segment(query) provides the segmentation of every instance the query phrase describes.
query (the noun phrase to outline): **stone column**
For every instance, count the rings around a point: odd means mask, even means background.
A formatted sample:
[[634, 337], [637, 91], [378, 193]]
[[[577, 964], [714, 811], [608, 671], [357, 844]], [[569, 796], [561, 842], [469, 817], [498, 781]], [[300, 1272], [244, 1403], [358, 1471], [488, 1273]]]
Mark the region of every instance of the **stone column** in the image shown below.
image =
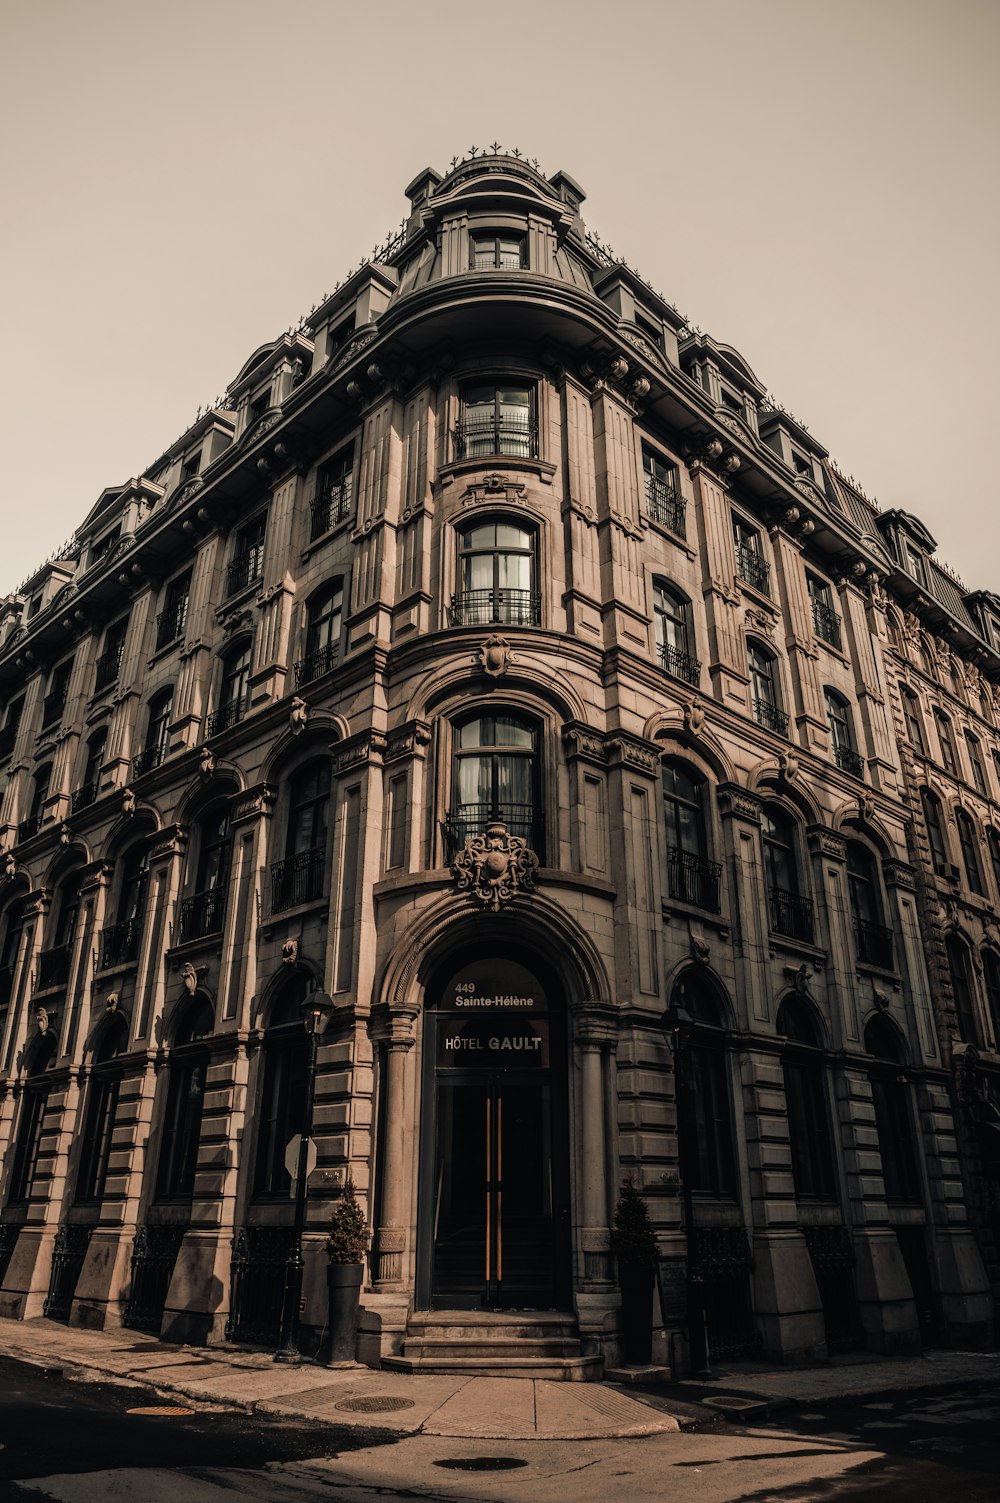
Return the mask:
[[580, 1078], [576, 1117], [580, 1128], [576, 1137], [580, 1146], [578, 1182], [580, 1195], [578, 1218], [580, 1289], [605, 1289], [612, 1281], [610, 1232], [608, 1221], [608, 1198], [606, 1145], [613, 1128], [606, 1115], [605, 1060], [614, 1048], [617, 1034], [617, 1018], [613, 1008], [597, 1002], [583, 1002], [574, 1009], [574, 1038], [579, 1062]]
[[376, 1048], [381, 1047], [381, 1089], [384, 1094], [384, 1139], [382, 1143], [379, 1204], [372, 1209], [378, 1216], [371, 1256], [371, 1294], [366, 1294], [359, 1338], [359, 1358], [366, 1362], [401, 1351], [411, 1301], [407, 1263], [407, 1229], [414, 1221], [410, 1190], [414, 1180], [412, 1154], [408, 1148], [410, 1115], [413, 1092], [408, 1089], [408, 1059], [415, 1043], [414, 1026], [417, 1008], [398, 1008], [370, 1020], [369, 1033]]

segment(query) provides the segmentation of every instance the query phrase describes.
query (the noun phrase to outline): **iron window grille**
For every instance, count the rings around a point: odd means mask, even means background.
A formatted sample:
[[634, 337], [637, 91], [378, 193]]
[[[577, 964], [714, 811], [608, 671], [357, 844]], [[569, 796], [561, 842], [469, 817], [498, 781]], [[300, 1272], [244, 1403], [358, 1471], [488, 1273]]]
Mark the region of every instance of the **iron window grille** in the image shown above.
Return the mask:
[[450, 623], [454, 626], [479, 626], [498, 623], [521, 626], [535, 626], [540, 624], [540, 595], [535, 591], [523, 589], [498, 588], [461, 591], [453, 594], [450, 611]]
[[734, 545], [736, 570], [738, 578], [762, 594], [770, 595], [769, 585], [770, 565], [754, 548], [738, 540]]
[[135, 755], [132, 760], [132, 771], [134, 777], [138, 777], [160, 766], [166, 754], [166, 746], [162, 744], [155, 744]]
[[105, 969], [135, 961], [138, 955], [142, 923], [141, 915], [104, 928], [101, 932], [101, 968]]
[[171, 603], [157, 615], [156, 651], [159, 651], [182, 636], [187, 615], [188, 598], [186, 593], [183, 597]]
[[505, 803], [499, 806], [499, 813], [494, 813], [490, 804], [460, 804], [445, 814], [445, 829], [449, 857], [462, 850], [466, 839], [482, 835], [492, 820], [499, 820], [506, 826], [509, 834], [525, 840], [530, 848], [538, 853], [541, 846], [541, 829], [534, 804]]
[[62, 718], [68, 695], [68, 683], [60, 685], [43, 699], [43, 706], [42, 729], [45, 730], [58, 723]]
[[228, 564], [226, 575], [226, 593], [228, 597], [259, 582], [262, 578], [263, 546], [261, 542], [237, 554]]
[[645, 477], [645, 486], [647, 513], [654, 522], [670, 531], [682, 539], [686, 538], [686, 499], [678, 493], [674, 486], [648, 473]]
[[789, 714], [773, 703], [765, 699], [754, 697], [753, 702], [753, 714], [755, 722], [761, 726], [783, 736], [787, 735], [789, 723]]
[[840, 769], [857, 778], [862, 778], [864, 771], [864, 761], [862, 756], [845, 744], [838, 744], [835, 748], [835, 762]]
[[226, 886], [220, 885], [189, 896], [182, 901], [180, 911], [180, 931], [181, 943], [218, 933], [222, 930], [226, 906]]
[[670, 898], [691, 904], [708, 912], [717, 913], [721, 912], [721, 864], [676, 847], [670, 847], [668, 851], [668, 890]]
[[96, 802], [99, 790], [99, 780], [95, 779], [82, 785], [72, 792], [71, 807], [74, 814], [82, 811]]
[[310, 502], [310, 542], [346, 520], [351, 513], [353, 502], [353, 472], [348, 472], [338, 479], [326, 481], [317, 491]]
[[857, 956], [861, 962], [885, 969], [892, 969], [894, 964], [893, 937], [892, 931], [889, 927], [855, 916], [854, 925]]
[[30, 839], [39, 832], [42, 824], [43, 816], [40, 812], [28, 816], [18, 822], [17, 829], [17, 842], [21, 843]]
[[300, 904], [319, 899], [323, 894], [326, 849], [324, 845], [303, 851], [271, 864], [272, 899], [271, 908], [273, 913], [279, 913]]
[[95, 692], [100, 692], [117, 681], [121, 659], [121, 647], [102, 654], [96, 661], [95, 668]]
[[841, 649], [841, 616], [820, 597], [814, 596], [812, 600], [812, 617], [815, 634], [834, 648]]
[[474, 270], [519, 270], [527, 267], [527, 248], [525, 236], [516, 234], [483, 234], [477, 233], [472, 235], [472, 261]]
[[332, 668], [338, 660], [339, 648], [337, 643], [331, 642], [309, 654], [295, 664], [296, 685], [301, 686], [311, 682]]
[[811, 899], [777, 887], [767, 889], [771, 932], [809, 944], [813, 943], [813, 905]]
[[228, 703], [219, 707], [208, 716], [206, 724], [206, 735], [210, 737], [232, 728], [243, 719], [246, 711], [246, 700], [241, 697], [232, 700]]
[[696, 687], [700, 681], [701, 662], [686, 652], [666, 642], [662, 642], [657, 645], [660, 664], [666, 671]]
[[495, 456], [529, 458], [538, 457], [538, 429], [534, 405], [534, 389], [529, 387], [506, 386], [467, 388], [463, 394], [460, 420], [455, 430], [455, 455], [458, 460]]

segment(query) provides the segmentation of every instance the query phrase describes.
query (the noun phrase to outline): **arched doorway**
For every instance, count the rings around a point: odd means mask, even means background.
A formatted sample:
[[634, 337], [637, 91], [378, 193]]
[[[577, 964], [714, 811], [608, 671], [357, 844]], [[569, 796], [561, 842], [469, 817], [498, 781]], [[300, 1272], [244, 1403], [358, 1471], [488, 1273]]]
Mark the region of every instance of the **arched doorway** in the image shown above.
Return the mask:
[[478, 951], [442, 967], [429, 990], [425, 1019], [418, 1231], [417, 1301], [420, 1308], [466, 1310], [566, 1310], [570, 1303], [570, 1231], [566, 1085], [566, 1011], [556, 978], [533, 959]]

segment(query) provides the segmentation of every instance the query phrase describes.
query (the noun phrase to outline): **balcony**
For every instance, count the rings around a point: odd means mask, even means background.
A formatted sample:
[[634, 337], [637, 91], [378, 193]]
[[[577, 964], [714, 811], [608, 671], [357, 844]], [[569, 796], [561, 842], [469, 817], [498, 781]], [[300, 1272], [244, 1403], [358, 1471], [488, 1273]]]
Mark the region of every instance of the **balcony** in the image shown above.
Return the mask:
[[538, 426], [532, 419], [518, 418], [508, 413], [488, 418], [478, 418], [460, 423], [454, 431], [456, 460], [501, 456], [525, 458], [538, 457]]
[[241, 721], [245, 714], [246, 704], [244, 699], [238, 698], [220, 707], [208, 716], [206, 724], [206, 733], [209, 737], [229, 729]]
[[782, 736], [787, 736], [789, 721], [789, 714], [770, 701], [757, 698], [753, 698], [753, 718], [757, 724]]
[[482, 626], [496, 624], [531, 626], [540, 625], [540, 594], [529, 590], [505, 588], [471, 590], [453, 594], [449, 617], [452, 626]]
[[668, 851], [668, 890], [670, 898], [690, 904], [708, 912], [717, 913], [721, 912], [721, 864], [672, 846]]
[[686, 538], [686, 500], [670, 485], [654, 476], [647, 474], [645, 478], [646, 506], [647, 513], [652, 520], [681, 538]]
[[17, 829], [17, 844], [21, 844], [34, 836], [41, 829], [43, 815], [39, 813], [30, 815], [18, 822]]
[[260, 582], [262, 578], [263, 546], [257, 545], [237, 555], [229, 563], [226, 570], [226, 599], [243, 589]]
[[6, 725], [0, 731], [0, 761], [5, 760], [10, 757], [13, 751], [16, 739], [18, 726], [14, 725]]
[[99, 790], [99, 780], [95, 779], [74, 790], [71, 797], [71, 809], [73, 814], [79, 813], [96, 802]]
[[39, 952], [38, 987], [42, 989], [65, 985], [68, 981], [72, 947], [68, 944]]
[[835, 760], [838, 767], [852, 776], [858, 778], [862, 778], [864, 771], [864, 759], [850, 747], [844, 744], [835, 745], [834, 752]]
[[885, 969], [892, 969], [894, 965], [893, 937], [891, 928], [855, 917], [854, 924], [857, 957], [859, 961]]
[[137, 960], [142, 922], [141, 917], [136, 917], [102, 929], [100, 939], [101, 968], [105, 969]]
[[667, 643], [661, 643], [657, 645], [660, 665], [670, 674], [694, 686], [699, 684], [700, 678], [701, 662], [685, 652]]
[[188, 601], [185, 597], [157, 615], [156, 620], [157, 625], [155, 650], [159, 651], [182, 636], [186, 619]]
[[830, 645], [838, 649], [841, 647], [841, 616], [824, 602], [817, 599], [812, 600], [812, 617], [815, 634]]
[[543, 830], [534, 804], [519, 804], [505, 803], [497, 809], [487, 804], [463, 804], [446, 813], [444, 825], [448, 857], [463, 849], [466, 838], [482, 835], [491, 822], [498, 821], [504, 824], [511, 835], [525, 840], [528, 846], [541, 858], [543, 854]]
[[300, 687], [316, 679], [333, 667], [338, 659], [339, 649], [337, 644], [330, 643], [295, 663], [296, 686]]
[[770, 564], [753, 549], [742, 543], [735, 543], [735, 551], [736, 573], [738, 578], [762, 594], [769, 595], [769, 582]]
[[67, 688], [63, 687], [46, 696], [43, 700], [42, 730], [47, 729], [61, 721], [67, 700]]
[[780, 888], [773, 887], [768, 889], [769, 920], [771, 932], [812, 945], [814, 937], [812, 900]]
[[120, 646], [97, 657], [95, 668], [95, 675], [94, 692], [99, 693], [117, 681], [122, 657], [122, 647]]
[[347, 519], [351, 512], [353, 501], [353, 475], [348, 475], [341, 481], [326, 485], [316, 493], [310, 503], [311, 526], [310, 531], [310, 542], [314, 540]]
[[180, 940], [185, 942], [219, 933], [222, 929], [226, 903], [226, 887], [221, 885], [190, 896], [182, 901], [180, 909]]
[[166, 755], [166, 745], [161, 743], [150, 746], [134, 756], [132, 760], [132, 776], [137, 778], [161, 765]]
[[317, 847], [271, 864], [272, 894], [271, 911], [277, 913], [323, 896], [323, 890], [326, 852], [324, 847]]

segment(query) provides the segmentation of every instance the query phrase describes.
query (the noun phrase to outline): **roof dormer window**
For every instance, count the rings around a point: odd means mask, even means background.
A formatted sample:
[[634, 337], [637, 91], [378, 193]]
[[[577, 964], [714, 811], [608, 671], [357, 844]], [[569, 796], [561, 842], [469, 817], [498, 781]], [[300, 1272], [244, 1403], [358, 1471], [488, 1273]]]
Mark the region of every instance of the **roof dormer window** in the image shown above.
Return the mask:
[[901, 541], [903, 560], [903, 565], [907, 573], [916, 581], [921, 584], [925, 584], [924, 563], [922, 554], [909, 539], [904, 537]]
[[107, 556], [118, 540], [121, 534], [121, 523], [116, 526], [92, 544], [90, 552], [90, 565], [92, 566]]
[[182, 466], [180, 479], [182, 483], [195, 477], [199, 472], [201, 464], [202, 451], [198, 450], [192, 454], [185, 457]]
[[809, 458], [801, 453], [793, 449], [792, 452], [792, 463], [796, 474], [811, 479], [813, 478], [813, 471], [812, 464]]
[[247, 424], [249, 428], [261, 418], [270, 406], [270, 388], [265, 388], [252, 396], [249, 403]]
[[472, 240], [472, 264], [475, 271], [492, 269], [511, 270], [525, 269], [527, 265], [527, 250], [526, 235], [508, 232], [473, 233]]
[[637, 312], [634, 318], [635, 324], [645, 338], [659, 350], [663, 350], [663, 334], [662, 327], [654, 323]]

